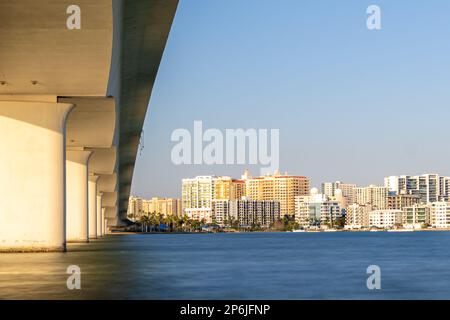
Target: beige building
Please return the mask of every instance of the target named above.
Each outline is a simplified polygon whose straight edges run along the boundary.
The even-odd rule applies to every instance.
[[[356,203],[356,184],[351,184],[345,183],[338,181],[334,182],[327,182],[322,184],[322,193],[326,195],[331,198],[336,196],[336,192],[337,190],[341,190],[342,195],[344,198],[347,204],[350,205]]]
[[[399,195],[388,196],[388,209],[392,209],[401,210],[406,207],[410,207],[420,203],[421,201],[420,196],[418,195],[402,194],[397,194]]]
[[[154,197],[149,200],[143,200],[142,206],[145,213],[159,213],[165,216],[181,216],[181,203],[180,199],[168,198],[162,198]]]
[[[144,201],[142,198],[138,197],[130,196],[129,199],[128,210],[127,214],[129,218],[133,220],[137,220],[143,215],[144,211]]]
[[[388,187],[382,187],[373,185],[369,185],[371,186],[360,188],[356,188],[356,203],[360,205],[368,206],[373,210],[382,210],[388,208]]]
[[[269,176],[251,177],[247,171],[242,177],[246,184],[246,196],[253,200],[259,200],[280,201],[280,213],[282,218],[285,215],[295,215],[295,197],[305,195],[309,195],[310,182],[307,177],[301,176],[280,175],[279,172]]]
[[[450,228],[450,203],[446,202],[435,202],[431,204],[431,214],[430,212],[431,220],[431,225],[436,228]]]
[[[347,206],[346,223],[345,228],[348,229],[356,229],[367,228],[370,226],[369,217],[370,208],[366,206],[357,204],[356,203],[351,205]]]

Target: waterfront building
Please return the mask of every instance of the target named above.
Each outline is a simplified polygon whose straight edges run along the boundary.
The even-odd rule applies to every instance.
[[[212,182],[213,196],[213,200],[237,200],[242,198],[245,194],[245,182],[242,180],[237,180],[227,176],[223,176],[221,177],[217,177],[213,178]]]
[[[246,198],[240,200],[231,200],[229,206],[229,215],[230,219],[239,221],[239,227],[249,227],[258,226],[264,228],[269,228],[275,222],[280,220],[280,205],[279,201],[269,200],[254,200]]]
[[[401,226],[402,224],[403,211],[397,210],[386,209],[384,210],[376,210],[369,212],[369,223],[370,227],[375,227],[385,229],[389,229],[394,227]]]
[[[410,206],[403,208],[403,215],[402,222],[404,227],[410,229],[417,229],[423,227],[421,226],[429,225],[431,221],[430,219],[431,215],[431,206],[424,204],[417,204]]]
[[[273,175],[262,176],[258,177],[252,177],[247,170],[242,177],[246,184],[246,196],[253,200],[279,201],[280,205],[280,212],[281,216],[289,215],[293,216],[295,213],[295,197],[309,194],[310,183],[308,178],[303,176],[291,176],[287,174],[283,175],[277,172]]]
[[[391,194],[403,194],[418,195],[420,198],[422,203],[430,203],[440,201],[448,201],[450,192],[450,177],[440,176],[437,174],[422,174],[424,175],[414,176],[406,175],[385,177],[385,185]]]
[[[152,213],[156,213],[161,214],[166,217],[169,216],[181,216],[181,203],[180,199],[168,198],[162,198],[154,197],[149,200],[143,200],[142,206],[142,210],[147,214]]]
[[[212,209],[210,208],[187,208],[184,210],[184,214],[189,218],[193,220],[201,221],[208,224],[213,223],[213,218]]]
[[[334,226],[335,221],[343,217],[342,212],[342,208],[339,201],[332,200],[327,195],[318,193],[318,189],[313,188],[308,196],[297,196],[295,199],[295,221],[302,227],[306,227],[322,225]]]
[[[419,195],[405,194],[397,194],[393,195],[389,195],[387,199],[388,199],[388,204],[387,208],[392,209],[401,210],[406,207],[410,207],[420,203],[421,199]]]
[[[265,228],[269,228],[273,223],[280,220],[280,205],[278,201],[256,200],[252,200],[244,197],[242,200],[219,200],[213,201],[214,221],[216,223],[220,226],[224,226],[231,225],[232,222],[237,221],[240,227],[248,227],[257,226]]]
[[[222,227],[227,225],[230,221],[229,220],[229,214],[230,200],[214,200],[213,203],[213,210],[214,214],[213,218],[213,222]]]
[[[336,190],[340,190],[345,200],[348,205],[355,203],[356,203],[356,184],[351,184],[345,183],[338,181],[334,182],[328,182],[322,183],[322,193],[326,195],[331,198],[336,196]]]
[[[359,229],[366,228],[370,227],[369,217],[370,207],[362,205],[356,204],[350,204],[347,208],[346,215],[345,229]]]
[[[450,228],[450,204],[447,202],[442,201],[440,202],[435,202],[430,205],[431,207],[431,215],[430,213],[431,219],[431,225],[436,228]]]
[[[388,204],[388,194],[389,189],[386,187],[382,187],[373,185],[369,185],[371,186],[360,188],[356,188],[356,203],[360,205],[368,206],[373,210],[382,210],[387,208]]]
[[[213,197],[213,182],[214,176],[198,176],[192,179],[182,179],[182,207],[184,212],[188,209],[207,209],[211,210],[212,201]]]
[[[198,176],[191,179],[182,179],[182,211],[189,209],[210,209],[213,213],[213,202],[217,200],[232,200],[241,199],[245,194],[245,181],[232,179],[231,177],[225,176]]]
[[[141,217],[144,212],[143,199],[139,197],[130,196],[129,198],[129,202],[127,212],[127,216],[132,220],[137,220]]]

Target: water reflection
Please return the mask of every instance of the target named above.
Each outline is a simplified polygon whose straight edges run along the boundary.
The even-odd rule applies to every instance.
[[[143,235],[117,235],[94,241],[89,244],[71,244],[67,253],[42,253],[0,254],[0,299],[7,299],[401,299],[450,299],[450,232],[379,233],[291,233]],[[366,286],[366,267],[373,264],[380,265],[382,272],[382,291],[369,291]],[[69,265],[78,265],[81,269],[81,290],[68,290],[66,284],[67,277],[66,270]]]

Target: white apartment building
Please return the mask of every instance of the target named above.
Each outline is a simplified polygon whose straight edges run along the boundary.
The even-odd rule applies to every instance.
[[[424,175],[412,176],[408,175],[396,176],[391,176],[384,179],[385,183],[385,187],[387,187],[391,193],[416,195],[420,196],[422,203],[430,203],[438,201],[448,201],[450,194],[450,177],[440,176],[437,174],[422,174]]]
[[[214,176],[198,176],[191,179],[182,179],[182,207],[184,212],[187,209],[198,209],[202,208],[211,210],[213,195],[213,182]]]
[[[424,204],[415,204],[415,205],[403,208],[403,215],[402,222],[404,227],[410,229],[416,229],[420,228],[424,225],[427,225],[431,223],[431,206]]]
[[[229,223],[230,218],[229,214],[230,202],[229,200],[214,200],[212,204],[213,204],[213,210],[214,214],[213,219],[215,223],[222,227]]]
[[[450,203],[446,202],[435,202],[431,204],[431,225],[436,228],[450,228]]]
[[[209,208],[189,208],[185,209],[184,214],[189,218],[193,220],[202,221],[205,223],[209,224],[213,222],[213,217],[212,210]]]
[[[306,227],[327,224],[331,227],[337,219],[342,218],[342,210],[340,202],[335,200],[331,200],[326,194],[319,194],[317,189],[313,188],[309,196],[297,196],[295,199],[295,221],[302,227]]]
[[[398,226],[402,225],[402,221],[403,211],[399,210],[391,210],[376,210],[369,212],[369,223],[370,227],[375,227],[385,229],[389,229]]]

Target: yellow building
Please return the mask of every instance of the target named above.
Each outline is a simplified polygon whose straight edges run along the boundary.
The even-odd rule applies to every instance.
[[[280,214],[282,218],[285,215],[295,215],[295,196],[309,195],[310,186],[310,182],[307,177],[301,176],[280,175],[278,172],[269,176],[251,177],[248,172],[248,171],[242,176],[246,184],[246,196],[253,200],[276,200],[280,202]]]

